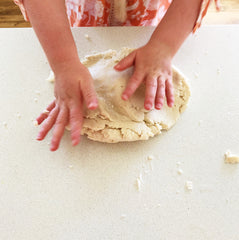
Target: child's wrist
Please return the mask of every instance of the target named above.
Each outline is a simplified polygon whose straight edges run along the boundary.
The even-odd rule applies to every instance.
[[[70,69],[74,68],[74,64],[75,65],[79,66],[81,64],[80,60],[78,56],[75,57],[65,58],[58,59],[54,61],[51,63],[51,67],[55,75],[60,75],[60,74],[65,72],[69,70]]]
[[[172,59],[176,53],[178,49],[177,48],[177,47],[171,44],[170,44],[166,41],[160,39],[154,36],[152,36],[149,41],[148,44],[150,46],[156,49],[163,49],[163,51],[168,57]]]

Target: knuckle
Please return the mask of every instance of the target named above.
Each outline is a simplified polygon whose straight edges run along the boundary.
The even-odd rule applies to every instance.
[[[172,88],[169,92],[169,96],[170,94],[173,98],[174,95],[174,92]]]
[[[87,99],[91,99],[95,98],[95,96],[94,92],[90,91],[85,91],[85,98]]]
[[[157,98],[156,101],[157,104],[163,104],[164,100],[164,97],[159,97],[161,98]]]
[[[167,80],[167,86],[170,88],[174,87],[173,86],[172,80]]]
[[[135,71],[133,75],[130,80],[130,81],[135,82],[141,82],[141,78],[142,74],[136,71],[136,73]]]
[[[147,86],[154,88],[158,87],[157,86],[157,83],[154,81],[148,81],[147,84]]]
[[[56,145],[58,145],[59,142],[57,138],[57,135],[56,135],[52,138],[51,143],[51,144]]]
[[[165,88],[165,84],[163,82],[159,82],[158,85],[159,90],[160,89],[164,89]]]
[[[57,119],[57,120],[55,125],[60,126],[65,125],[65,120],[66,119],[61,118]]]
[[[50,124],[51,121],[53,121],[55,116],[52,114],[50,114],[47,118],[46,124]]]
[[[76,114],[72,114],[70,117],[70,122],[74,122],[78,121],[78,116]]]
[[[130,80],[132,84],[135,83],[136,83],[140,81],[138,76],[132,76]]]
[[[153,102],[155,98],[153,95],[149,95],[148,97],[147,95],[146,102],[147,103],[153,103]]]
[[[42,126],[42,130],[40,131],[44,132],[42,131],[47,131],[49,129],[50,123],[49,119],[46,119],[46,122],[45,120]]]
[[[80,131],[81,133],[80,129],[72,129],[71,132],[71,137],[74,138],[78,138],[80,135]]]
[[[81,121],[81,115],[79,114],[71,114],[70,117],[70,122],[80,123]]]
[[[136,90],[138,86],[139,85],[134,82],[131,82],[128,86],[128,91],[131,92],[135,90],[135,88]]]

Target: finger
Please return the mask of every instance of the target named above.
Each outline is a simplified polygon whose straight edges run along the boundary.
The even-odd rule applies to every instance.
[[[172,77],[171,77],[167,79],[166,82],[166,93],[167,103],[169,107],[173,107],[174,103],[174,90],[172,81]]]
[[[158,81],[157,79],[158,84],[156,94],[155,103],[155,107],[158,111],[159,110],[163,107],[165,94],[165,79],[162,77],[158,77]]]
[[[48,117],[44,122],[40,131],[37,137],[37,140],[43,140],[47,134],[53,126],[55,122],[59,112],[59,108],[57,105],[51,112]]]
[[[81,130],[83,122],[83,114],[82,103],[81,103],[77,105],[73,104],[70,109],[70,113],[69,120],[71,128],[71,137],[73,146],[75,146],[79,143],[80,139]]]
[[[145,99],[144,106],[146,110],[150,110],[154,104],[155,100],[156,93],[157,89],[157,78],[149,76],[146,79],[146,84]]]
[[[98,102],[97,97],[94,86],[92,77],[90,76],[89,75],[89,79],[86,79],[82,81],[81,86],[83,97],[85,101],[87,108],[93,110],[97,108],[98,106]]]
[[[144,74],[143,74],[139,72],[136,71],[138,70],[135,70],[131,78],[130,78],[128,83],[122,95],[122,99],[124,100],[128,100],[137,89],[140,85],[142,82],[144,78]]]
[[[54,107],[55,109],[55,100],[51,102],[46,109],[46,110],[43,111],[36,120],[39,126],[46,118],[47,118],[49,114],[52,110]]]
[[[52,141],[51,142],[51,146],[50,150],[53,151],[57,150],[59,146],[61,139],[64,133],[65,127],[67,125],[68,119],[68,112],[66,107],[63,107],[62,111],[61,109],[57,117],[53,133]]]
[[[131,53],[126,57],[121,60],[114,68],[119,71],[122,71],[132,66],[134,63],[136,55],[136,51],[134,51]]]

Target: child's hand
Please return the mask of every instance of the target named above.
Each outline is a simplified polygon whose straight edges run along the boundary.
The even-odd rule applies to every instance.
[[[174,99],[172,79],[171,60],[170,54],[170,50],[166,46],[160,45],[156,47],[150,42],[142,47],[134,51],[126,57],[119,62],[115,67],[116,70],[121,71],[126,69],[134,65],[134,72],[125,89],[122,95],[122,100],[128,100],[140,85],[144,81],[146,85],[145,99],[144,106],[146,110],[150,110],[154,105],[159,111],[163,106],[165,94],[167,99],[167,103],[169,107],[172,107],[174,103]]]
[[[64,132],[65,127],[70,123],[71,131],[71,135],[72,143],[74,146],[78,144],[80,140],[80,134],[82,126],[83,120],[83,101],[89,109],[93,109],[97,108],[98,104],[96,94],[94,89],[93,82],[92,78],[87,68],[78,61],[67,65],[63,65],[58,73],[55,73],[55,95],[56,99],[47,107],[49,114],[43,113],[37,118],[38,125],[43,122],[42,127],[37,137],[37,140],[43,140],[51,128],[55,125],[53,132],[53,135],[51,143],[51,151],[57,150]]]

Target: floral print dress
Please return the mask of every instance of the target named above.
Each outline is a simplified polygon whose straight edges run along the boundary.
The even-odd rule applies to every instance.
[[[70,25],[75,27],[82,26],[149,26],[157,26],[165,14],[170,5],[173,0],[65,0],[66,9]],[[203,18],[206,14],[209,4],[214,0],[202,0],[202,3],[200,13],[194,28],[194,32],[200,26]],[[28,20],[27,13],[24,7],[24,0],[13,0],[20,8],[26,21]],[[116,18],[118,11],[123,11],[123,17]],[[215,0],[216,8],[219,9],[219,0]],[[116,9],[116,4],[123,6],[117,7]]]

